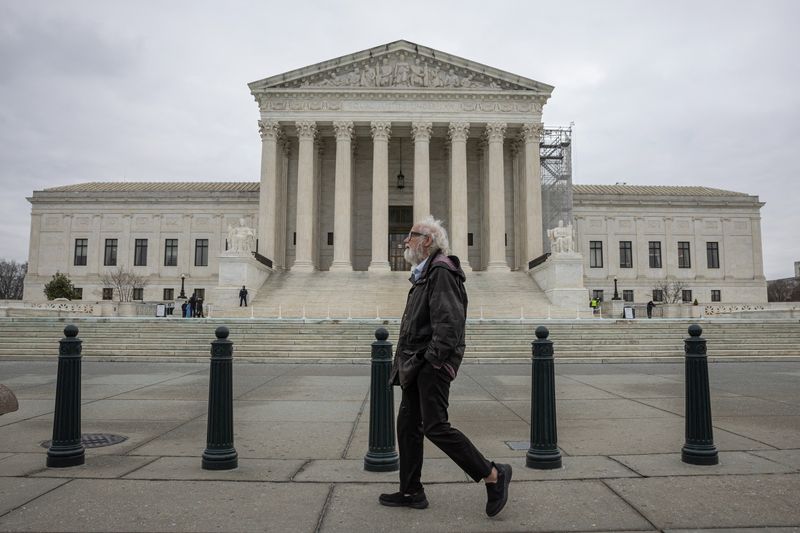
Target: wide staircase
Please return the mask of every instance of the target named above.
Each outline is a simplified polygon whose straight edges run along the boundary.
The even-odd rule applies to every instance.
[[[77,324],[83,344],[83,355],[91,359],[138,360],[145,358],[158,358],[162,360],[207,360],[216,327],[224,325],[229,328],[236,360],[273,361],[368,362],[376,327],[385,327],[390,331],[389,341],[396,342],[399,324],[393,320],[202,319],[39,318],[0,318],[0,360],[19,359],[41,359],[56,360],[59,341],[67,324]],[[536,326],[547,325],[555,349],[556,361],[622,361],[626,360],[677,361],[683,357],[683,340],[687,335],[689,320],[643,319],[630,321],[590,319],[586,320],[470,320],[467,325],[466,359],[477,362],[529,361]],[[704,319],[696,321],[703,327],[710,358],[757,359],[800,359],[800,322],[794,320]]]
[[[262,286],[248,308],[212,308],[211,317],[310,318],[346,319],[351,318],[401,318],[410,284],[408,272],[393,272],[381,273],[357,271],[353,272],[320,272],[308,273],[290,272],[274,273]],[[468,272],[466,284],[469,300],[468,314],[470,318],[576,318],[578,310],[588,314],[588,292],[586,309],[565,309],[552,305],[530,276],[522,272]]]

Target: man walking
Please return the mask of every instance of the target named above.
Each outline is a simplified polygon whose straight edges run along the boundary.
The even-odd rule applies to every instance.
[[[243,306],[247,306],[247,298],[248,292],[244,284],[239,292],[240,307]]]
[[[381,494],[378,500],[382,505],[423,509],[429,505],[420,479],[423,461],[423,436],[427,438],[443,451],[476,482],[484,480],[487,492],[486,515],[496,516],[506,504],[512,473],[511,465],[490,463],[462,433],[450,425],[447,414],[450,383],[456,377],[465,350],[465,326],[467,311],[467,296],[464,286],[465,276],[458,257],[449,255],[448,235],[440,222],[429,216],[415,224],[405,240],[404,258],[413,265],[410,289],[401,325],[391,376],[391,383],[402,387],[402,399],[397,418],[397,427],[400,461],[400,492]]]

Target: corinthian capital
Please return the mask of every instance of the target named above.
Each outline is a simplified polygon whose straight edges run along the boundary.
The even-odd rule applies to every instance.
[[[332,123],[334,128],[337,140],[350,140],[352,137],[354,126],[353,121],[336,121]]]
[[[281,133],[281,128],[277,121],[269,120],[259,120],[258,123],[259,132],[262,140],[276,140],[280,137]]]
[[[523,141],[528,142],[539,142],[540,139],[543,132],[543,125],[540,123],[525,123],[522,125],[520,137]]]
[[[391,122],[378,121],[376,122],[371,122],[371,128],[372,136],[374,140],[381,140],[388,141],[390,136],[391,128]]]
[[[503,142],[507,125],[502,122],[492,122],[486,124],[486,135],[488,142]]]
[[[432,129],[432,122],[413,122],[411,128],[412,136],[415,142],[418,141],[426,142],[430,140]]]
[[[469,134],[470,122],[451,122],[448,129],[449,135],[451,141],[466,141]]]
[[[297,135],[299,139],[313,139],[316,135],[316,123],[312,121],[298,121],[296,123]]]

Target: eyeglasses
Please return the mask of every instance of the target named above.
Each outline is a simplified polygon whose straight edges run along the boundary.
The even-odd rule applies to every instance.
[[[430,235],[413,231],[410,231],[407,238],[409,240],[415,237],[426,237]]]

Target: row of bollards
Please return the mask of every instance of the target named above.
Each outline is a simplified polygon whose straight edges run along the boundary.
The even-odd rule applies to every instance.
[[[85,450],[81,440],[81,341],[78,337],[78,327],[68,325],[60,342],[52,443],[47,451],[47,467],[67,467],[85,464]],[[211,343],[207,435],[207,444],[202,456],[202,469],[223,470],[238,468],[238,455],[234,446],[233,417],[233,342],[228,339],[229,329],[221,325],[215,332],[216,339]],[[562,457],[557,444],[557,425],[555,391],[554,347],[546,327],[540,326],[535,330],[536,340],[532,342],[531,409],[530,445],[526,455],[526,466],[536,469],[554,469],[562,467]],[[682,448],[682,461],[690,464],[713,465],[718,463],[718,454],[713,438],[706,340],[701,337],[702,327],[692,324],[685,342],[685,443]],[[375,333],[376,341],[372,343],[370,397],[369,445],[364,461],[364,470],[378,472],[399,470],[399,458],[395,448],[393,388],[389,382],[392,362],[392,343],[388,341],[388,330],[379,327]]]
[[[526,466],[535,469],[556,469],[562,467],[562,456],[557,444],[557,426],[555,388],[554,350],[547,327],[540,326],[535,330],[536,340],[532,342],[531,412],[530,444],[526,456]],[[718,452],[713,441],[713,435],[707,357],[706,340],[701,337],[702,327],[693,324],[688,330],[690,337],[685,340],[685,443],[682,448],[682,462],[698,465],[718,465]],[[388,382],[391,359],[391,343],[387,341],[388,333],[383,327],[375,332],[376,342],[372,343],[369,450],[364,460],[364,469],[370,471],[382,471],[397,470],[399,466],[398,456],[394,448],[395,436],[392,386]]]
[[[64,330],[65,337],[60,341],[52,441],[47,452],[47,466],[59,468],[85,464],[85,450],[81,440],[81,358],[82,342],[78,337],[79,329],[73,325],[68,325]],[[233,382],[232,377],[233,343],[228,339],[229,329],[221,325],[215,332],[216,340],[211,343],[211,360],[209,384],[207,435],[207,444],[202,456],[202,469],[221,470],[233,469],[238,466],[238,455],[234,447],[233,422]]]

